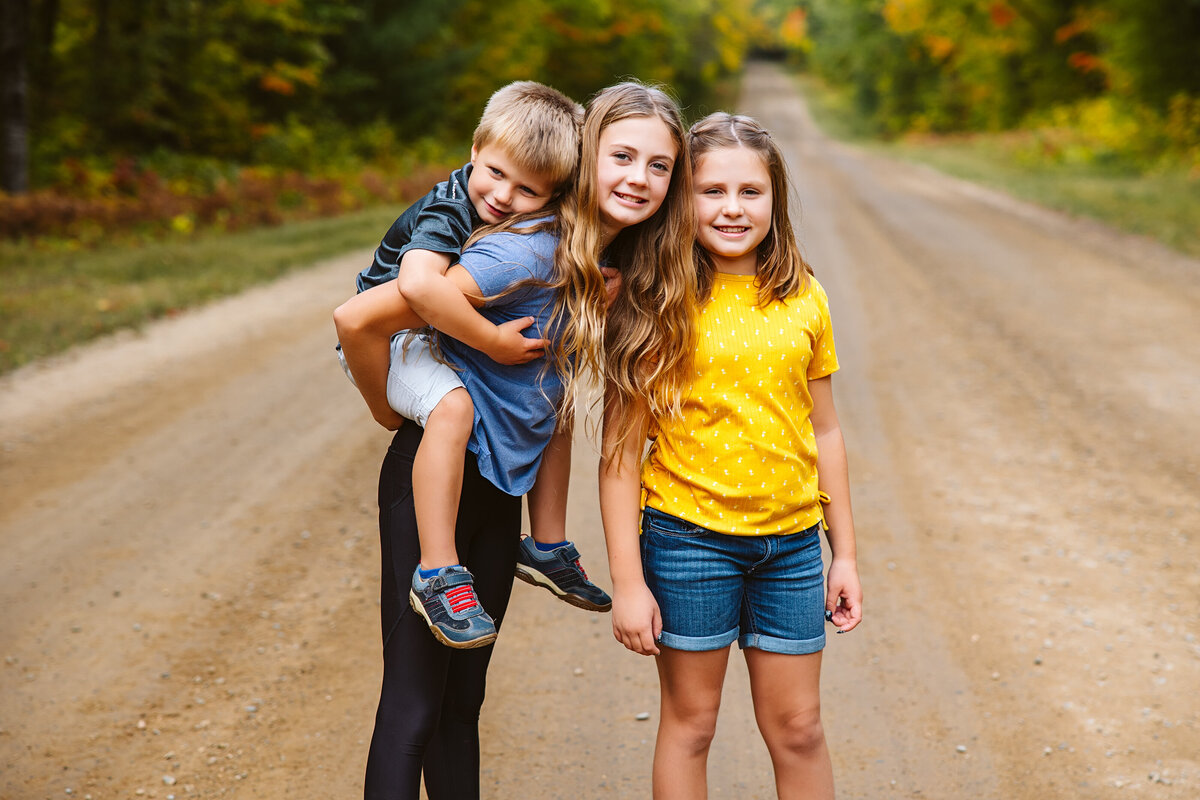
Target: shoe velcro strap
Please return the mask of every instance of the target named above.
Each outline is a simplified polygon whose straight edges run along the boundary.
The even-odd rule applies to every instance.
[[[571,564],[580,559],[580,554],[572,542],[565,545],[554,550],[554,554],[566,563]]]
[[[429,584],[430,589],[436,592],[456,586],[473,583],[473,578],[470,572],[464,569],[463,571],[443,572],[430,579]]]

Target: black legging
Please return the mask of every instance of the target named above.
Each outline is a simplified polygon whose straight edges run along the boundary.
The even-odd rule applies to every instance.
[[[364,796],[368,800],[417,800],[422,770],[429,800],[468,800],[479,797],[479,712],[484,698],[486,673],[494,645],[465,651],[452,649],[437,642],[421,617],[410,609],[408,595],[411,577],[420,555],[412,496],[412,464],[423,429],[407,420],[393,439],[380,474],[379,497],[382,570],[381,607],[384,665],[381,694],[367,763]],[[461,563],[472,571],[479,600],[499,628],[511,594],[520,526],[520,499],[501,492],[479,474],[474,457],[468,453],[456,529],[456,546]]]

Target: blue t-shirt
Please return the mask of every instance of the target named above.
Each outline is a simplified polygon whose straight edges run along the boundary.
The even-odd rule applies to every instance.
[[[524,495],[533,485],[544,449],[556,427],[556,408],[564,390],[560,378],[544,356],[526,364],[504,365],[450,337],[442,335],[438,338],[445,358],[461,369],[459,374],[475,406],[475,418],[468,449],[475,454],[481,474],[503,492],[516,496]],[[557,235],[546,231],[527,234],[504,232],[487,235],[463,252],[459,262],[475,280],[485,298],[494,296],[531,277],[545,282],[551,278]],[[525,332],[526,337],[555,338],[549,326],[556,291],[543,286],[523,286],[501,297],[486,301],[479,313],[496,324],[528,316],[537,318]]]
[[[469,163],[451,174],[448,180],[438,183],[433,190],[407,208],[394,222],[376,250],[372,265],[361,272],[356,278],[357,290],[360,292],[396,278],[403,255],[410,250],[417,249],[450,255],[452,262],[457,259],[468,237],[481,221],[468,195],[467,185],[473,166]]]

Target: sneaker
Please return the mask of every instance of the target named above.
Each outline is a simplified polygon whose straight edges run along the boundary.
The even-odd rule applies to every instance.
[[[523,537],[520,543],[516,568],[516,576],[527,583],[545,588],[566,602],[582,609],[601,612],[610,610],[612,602],[609,595],[590,581],[580,564],[580,555],[574,545],[568,542],[548,552],[544,552],[538,549],[532,537]]]
[[[442,643],[452,648],[467,649],[485,646],[493,642],[497,636],[495,624],[479,603],[473,585],[473,575],[464,567],[456,565],[442,568],[428,580],[422,578],[419,568],[414,571],[409,594],[410,604],[425,620],[434,636]]]

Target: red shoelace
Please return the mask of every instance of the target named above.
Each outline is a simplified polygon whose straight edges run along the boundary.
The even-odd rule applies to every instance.
[[[452,613],[459,613],[477,607],[478,603],[472,586],[468,585],[465,585],[446,590],[446,596]]]

